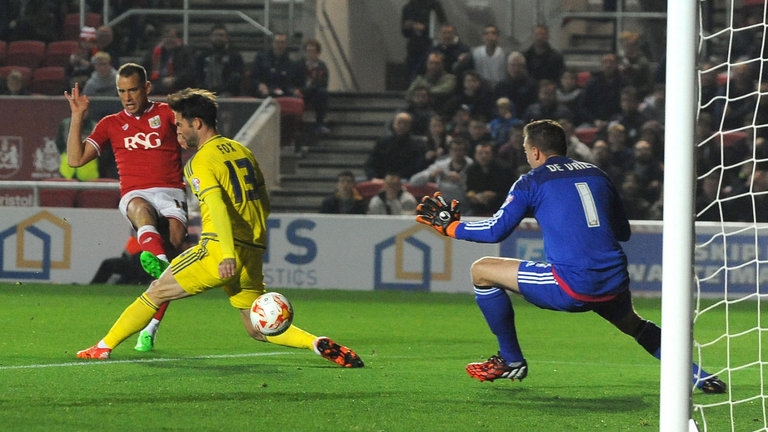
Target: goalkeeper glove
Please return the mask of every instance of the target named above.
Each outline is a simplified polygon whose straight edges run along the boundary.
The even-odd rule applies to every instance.
[[[432,196],[424,196],[417,208],[417,216],[416,221],[430,226],[443,235],[454,237],[455,230],[459,223],[460,217],[460,213],[458,209],[459,203],[457,200],[452,200],[450,205],[446,202],[439,190]]]

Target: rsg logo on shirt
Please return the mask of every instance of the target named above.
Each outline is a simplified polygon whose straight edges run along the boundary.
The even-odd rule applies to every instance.
[[[138,149],[141,145],[145,150],[160,147],[161,143],[160,137],[157,132],[152,132],[148,134],[142,133],[144,132],[140,132],[133,136],[124,138],[124,145],[126,149],[131,150]]]

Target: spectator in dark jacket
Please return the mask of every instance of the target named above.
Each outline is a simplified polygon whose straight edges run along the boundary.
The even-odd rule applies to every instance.
[[[289,58],[287,37],[286,33],[274,33],[271,50],[264,52],[259,52],[254,61],[251,77],[251,92],[253,96],[262,97],[298,96],[300,94],[298,90],[299,85],[299,65]]]
[[[424,167],[425,144],[411,134],[411,117],[409,113],[401,112],[396,114],[393,124],[393,134],[385,136],[379,139],[365,163],[365,171],[368,179],[383,179],[387,173],[397,173],[403,178],[409,178]]]
[[[142,63],[148,74],[148,78],[152,85],[153,92],[157,94],[168,94],[195,85],[195,66],[194,55],[190,47],[184,45],[176,27],[169,25],[164,28],[162,39],[154,48],[147,51]]]
[[[593,123],[598,127],[603,126],[615,115],[621,113],[620,95],[621,89],[626,85],[619,72],[617,61],[615,54],[610,53],[603,55],[601,62],[601,71],[593,73],[586,85],[583,101],[582,112],[585,117],[585,120]]]
[[[242,82],[244,75],[244,63],[241,53],[229,46],[229,34],[224,24],[216,22],[211,29],[210,38],[211,46],[203,51],[197,56],[196,65],[197,80],[199,85],[214,92],[219,96],[226,97],[239,96],[241,92]]]
[[[304,48],[306,56],[303,62],[300,66],[300,78],[303,80],[301,84],[302,86],[300,91],[305,103],[315,111],[315,131],[320,134],[328,134],[330,131],[324,123],[328,108],[328,102],[329,98],[327,89],[329,76],[329,71],[326,65],[319,57],[322,48],[320,42],[313,39],[304,42]]]
[[[432,40],[429,32],[430,14],[434,12],[437,20],[440,24],[446,21],[446,15],[439,0],[411,0],[403,6],[401,13],[401,31],[403,36],[407,39],[406,52],[406,56],[407,78],[409,82],[414,80],[417,75],[425,73],[426,58],[432,44]]]
[[[549,42],[549,33],[548,28],[544,25],[538,25],[534,28],[532,37],[533,43],[524,54],[526,58],[528,70],[532,78],[538,81],[544,79],[558,82],[565,69],[565,64],[562,54],[551,46]]]
[[[337,176],[337,185],[334,194],[324,199],[321,205],[320,213],[341,214],[366,214],[366,208],[365,201],[355,186],[355,179],[354,174],[350,171],[342,171]]]
[[[536,101],[538,90],[538,85],[536,81],[530,77],[527,69],[525,56],[519,52],[516,51],[509,54],[507,61],[507,77],[496,85],[493,96],[497,99],[503,97],[510,99],[514,105],[518,114],[523,113],[527,107]]]

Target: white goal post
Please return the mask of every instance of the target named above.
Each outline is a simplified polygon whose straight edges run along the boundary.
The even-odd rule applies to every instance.
[[[663,223],[662,288],[660,403],[660,430],[667,432],[681,432],[689,430],[691,414],[691,378],[693,258],[692,247],[694,238],[693,227],[695,179],[694,164],[694,132],[696,103],[695,90],[697,39],[696,23],[697,11],[697,1],[668,1],[666,86],[665,143],[664,162],[665,166]]]

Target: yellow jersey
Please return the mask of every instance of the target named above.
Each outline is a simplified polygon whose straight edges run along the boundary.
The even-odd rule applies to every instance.
[[[255,158],[250,150],[236,141],[217,135],[201,145],[195,155],[187,162],[184,171],[187,182],[200,202],[202,231],[201,238],[219,241],[224,258],[234,258],[234,246],[248,246],[262,249],[266,248],[266,228],[265,223],[270,211],[270,202],[263,175]]]

